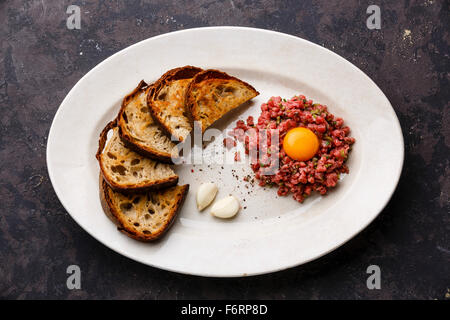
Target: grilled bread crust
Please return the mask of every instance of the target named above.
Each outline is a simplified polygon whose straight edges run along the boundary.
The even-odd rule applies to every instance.
[[[185,106],[185,96],[186,90],[190,82],[195,75],[203,70],[193,66],[186,66],[184,67],[176,68],[168,71],[157,80],[150,89],[147,96],[147,104],[154,118],[161,126],[165,130],[169,136],[173,136],[180,141],[184,141],[192,129],[191,123],[188,117]]]
[[[200,122],[202,126],[202,132],[228,112],[260,94],[251,85],[235,77],[229,75],[219,70],[209,69],[196,74],[190,83],[185,96],[186,102],[185,102],[189,117],[191,121],[191,126],[194,121]]]
[[[99,142],[99,146],[96,155],[96,157],[99,162],[101,173],[105,180],[113,190],[118,191],[127,192],[144,191],[163,188],[176,185],[178,181],[178,177],[173,171],[168,164],[160,163],[151,159],[146,158],[126,147],[118,134],[117,119],[110,122],[103,130],[100,135]],[[113,135],[108,144],[106,146],[107,135],[110,130],[113,130]]]
[[[134,239],[146,242],[158,240],[165,234],[172,225],[181,207],[188,192],[189,185],[177,186],[158,191],[152,191],[145,193],[125,194],[112,190],[100,174],[99,185],[100,183],[100,197],[102,206],[105,213],[115,224],[119,231]]]
[[[123,99],[122,105],[117,118],[120,136],[126,146],[136,152],[146,157],[152,158],[162,162],[172,163],[172,159],[178,158],[178,151],[176,146],[154,120],[147,106],[147,101],[146,96],[151,87],[142,80],[134,90]]]

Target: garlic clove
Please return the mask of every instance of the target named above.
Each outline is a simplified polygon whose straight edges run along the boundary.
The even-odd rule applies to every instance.
[[[198,210],[201,211],[209,205],[211,204],[211,203],[214,199],[216,195],[218,190],[217,186],[213,183],[203,183],[198,189],[196,197],[197,205]]]
[[[239,202],[237,198],[233,196],[228,196],[218,201],[212,206],[211,210],[211,214],[219,218],[230,218],[236,215],[240,208],[240,206]]]

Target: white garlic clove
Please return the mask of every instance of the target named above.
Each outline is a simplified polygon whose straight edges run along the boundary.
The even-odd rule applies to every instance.
[[[196,198],[198,211],[201,211],[209,205],[214,199],[216,195],[218,190],[217,186],[213,183],[203,183],[198,189]]]
[[[237,197],[232,196],[228,196],[218,201],[212,206],[211,210],[211,214],[219,218],[230,218],[236,215],[240,208],[239,200],[235,198]]]

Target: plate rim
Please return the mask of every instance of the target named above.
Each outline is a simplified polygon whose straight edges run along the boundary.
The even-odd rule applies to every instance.
[[[345,58],[334,52],[324,47],[309,40],[304,39],[297,36],[277,31],[259,28],[236,26],[212,26],[210,27],[203,27],[191,28],[165,33],[144,39],[126,47],[113,54],[100,62],[91,69],[76,82],[59,105],[51,124],[47,138],[46,151],[46,161],[49,178],[56,195],[61,204],[73,220],[85,231],[96,240],[115,252],[132,260],[152,267],[176,273],[206,277],[231,278],[253,276],[277,272],[295,267],[311,262],[324,256],[342,246],[355,237],[369,226],[380,214],[386,207],[392,198],[398,185],[404,166],[404,157],[405,153],[404,138],[399,119],[391,103],[384,93],[374,81],[363,71]],[[145,42],[178,34],[203,30],[232,30],[249,31],[273,34],[277,36],[290,38],[296,41],[301,41],[319,48],[326,51],[327,54],[331,54],[336,58],[344,61],[346,65],[352,68],[372,83],[379,91],[384,99],[390,106],[401,146],[399,155],[400,164],[393,183],[384,202],[379,211],[375,214],[358,230],[353,231],[343,240],[319,254],[304,260],[297,263],[285,264],[278,268],[257,272],[225,274],[209,273],[198,273],[190,271],[186,271],[166,266],[161,266],[141,260],[138,260],[130,255],[125,251],[115,248],[109,243],[102,241],[94,234],[88,231],[80,222],[78,218],[67,209],[68,206],[63,201],[62,192],[54,182],[55,178],[52,173],[51,165],[49,164],[51,139],[55,125],[61,113],[61,106],[66,102],[83,80],[87,78],[105,63],[117,55],[123,54],[126,51]]]

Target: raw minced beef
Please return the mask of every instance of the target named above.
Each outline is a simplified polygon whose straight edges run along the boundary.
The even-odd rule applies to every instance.
[[[352,145],[355,141],[354,137],[349,137],[350,128],[344,125],[344,120],[329,113],[325,105],[317,104],[301,95],[288,100],[277,97],[270,98],[268,102],[261,105],[261,113],[255,125],[253,116],[248,117],[247,121],[238,120],[230,136],[245,144],[245,152],[253,157],[251,161],[251,167],[260,186],[278,186],[278,195],[283,196],[292,193],[295,200],[301,202],[315,190],[322,195],[327,193],[328,189],[337,185],[340,173],[348,173],[349,170],[345,163]],[[296,127],[305,127],[313,131],[319,139],[319,150],[313,158],[307,161],[298,161],[287,156],[282,147],[283,138],[289,130]],[[274,132],[269,129],[278,129],[279,140],[277,145],[271,145],[271,136]],[[266,142],[259,146],[259,137],[265,128],[267,136]],[[224,144],[230,145],[230,141],[225,138]],[[241,158],[236,156],[236,162]]]

